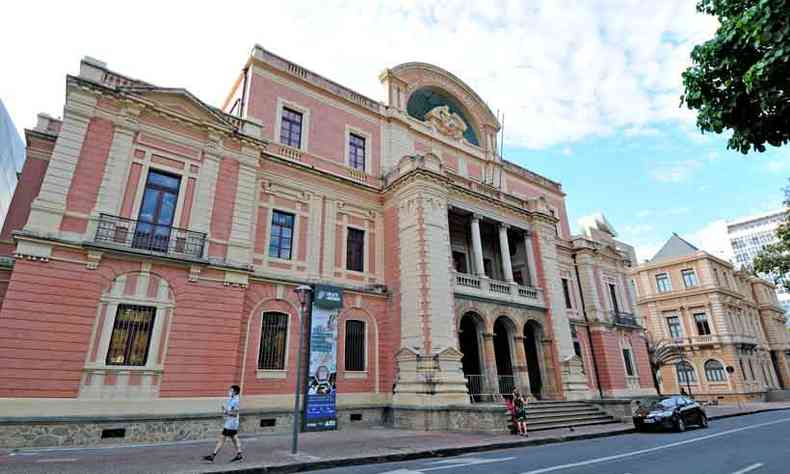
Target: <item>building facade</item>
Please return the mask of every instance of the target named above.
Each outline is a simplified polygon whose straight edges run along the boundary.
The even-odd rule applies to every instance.
[[[754,259],[765,246],[777,242],[776,231],[779,225],[785,222],[787,210],[778,210],[772,212],[735,220],[727,223],[728,240],[731,246],[735,265],[737,269],[751,268]],[[778,299],[786,314],[790,313],[790,293],[782,286],[777,286],[776,291]]]
[[[662,393],[678,393],[682,388],[699,399],[722,400],[744,400],[761,399],[768,390],[790,388],[790,338],[785,330],[785,316],[776,296],[773,284],[734,268],[732,264],[698,249],[678,236],[674,235],[651,260],[634,269],[639,304],[652,344],[676,346],[680,356],[660,368],[660,382]]]
[[[17,184],[17,173],[21,171],[25,157],[25,149],[24,144],[10,116],[1,99],[0,100],[0,223],[4,223],[6,215],[11,204],[11,199]]]
[[[282,413],[292,404],[300,320],[295,288],[301,284],[327,284],[342,288],[344,308],[338,320],[337,401],[340,412],[348,407],[396,410],[395,423],[428,428],[448,427],[432,417],[431,408],[462,407],[518,387],[543,399],[580,399],[653,393],[644,335],[627,282],[628,268],[633,259],[602,222],[590,226],[585,235],[571,236],[561,185],[509,162],[496,153],[498,122],[482,99],[458,78],[437,66],[408,62],[381,73],[386,102],[372,100],[256,46],[222,108],[210,107],[183,89],[163,88],[117,74],[98,61],[86,57],[77,76],[68,76],[63,121],[45,118],[28,134],[28,161],[22,179],[32,183],[13,211],[18,226],[7,229],[15,244],[8,249],[14,258],[0,313],[0,401],[18,416],[210,413],[231,383],[241,384],[246,411]]]

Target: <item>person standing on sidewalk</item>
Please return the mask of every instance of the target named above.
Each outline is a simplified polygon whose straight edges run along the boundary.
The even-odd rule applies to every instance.
[[[222,405],[224,420],[223,430],[218,439],[215,449],[210,455],[204,456],[205,461],[213,462],[217,454],[224,445],[226,438],[231,438],[236,450],[236,456],[229,462],[237,462],[243,459],[241,443],[238,437],[239,423],[240,395],[240,389],[239,385],[232,385],[229,390],[227,402]]]
[[[519,391],[515,390],[513,393],[513,402],[515,414],[515,418],[518,434],[525,437],[527,436],[527,401]]]

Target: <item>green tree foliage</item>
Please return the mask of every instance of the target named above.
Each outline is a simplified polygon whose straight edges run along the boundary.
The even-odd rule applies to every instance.
[[[682,75],[685,91],[680,102],[697,111],[697,126],[703,132],[721,133],[725,128],[734,131],[726,146],[745,154],[752,150],[762,152],[766,149],[765,144],[780,146],[790,141],[790,0],[699,0],[697,11],[716,16],[720,24],[714,38],[695,47],[691,53],[692,65]]]
[[[778,242],[765,246],[755,258],[753,268],[756,272],[764,274],[772,275],[775,284],[784,286],[784,288],[790,291],[790,253],[790,212],[785,216],[785,222],[780,225],[776,231]],[[785,200],[784,204],[786,208],[790,208],[790,186],[785,188]]]

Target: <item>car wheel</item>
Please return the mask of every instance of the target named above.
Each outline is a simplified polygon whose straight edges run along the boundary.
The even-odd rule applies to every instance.
[[[676,422],[676,429],[678,432],[682,432],[686,431],[686,424],[682,417],[678,417],[677,421]]]
[[[708,428],[709,425],[707,416],[705,414],[701,414],[700,417],[700,426],[703,428]]]

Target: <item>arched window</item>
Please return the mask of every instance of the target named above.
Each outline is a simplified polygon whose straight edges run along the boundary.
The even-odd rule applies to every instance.
[[[696,375],[693,367],[689,362],[683,361],[676,364],[676,369],[679,383],[681,384],[696,383]]]
[[[275,312],[265,312],[262,316],[262,323],[258,364],[258,368],[264,370],[284,370],[287,350],[288,315],[283,313]]]
[[[724,367],[722,363],[716,360],[711,359],[705,362],[704,367],[705,372],[706,380],[710,382],[724,382],[726,379],[725,371]]]
[[[366,325],[364,321],[356,320],[347,320],[345,326],[345,371],[362,371],[366,370]]]
[[[461,117],[467,128],[464,133],[464,137],[469,143],[480,146],[477,134],[473,126],[465,109],[457,99],[450,94],[443,90],[435,87],[427,86],[419,89],[410,96],[407,106],[407,113],[411,116],[422,121],[426,121],[426,114],[436,107],[441,106],[448,106],[450,112],[456,114]]]

